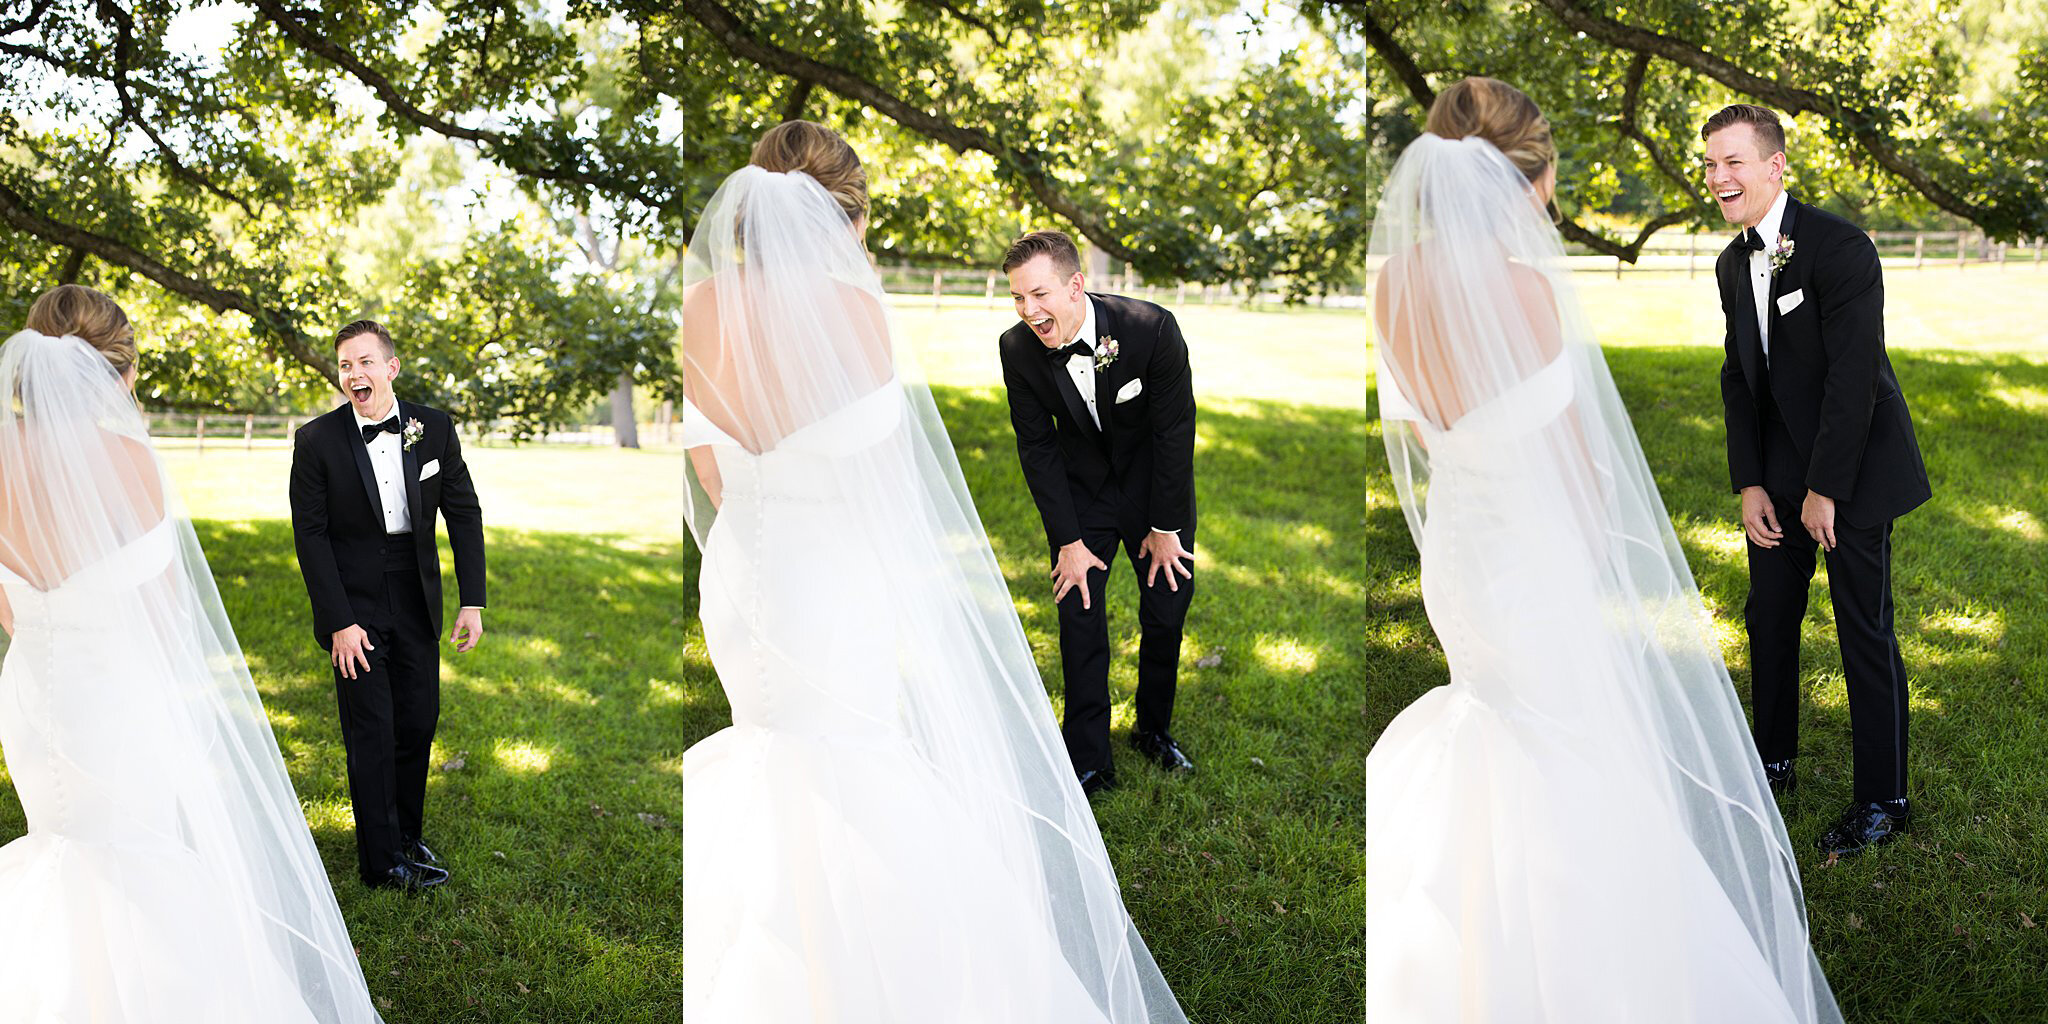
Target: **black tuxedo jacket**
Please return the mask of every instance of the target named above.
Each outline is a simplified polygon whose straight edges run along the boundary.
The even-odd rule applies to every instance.
[[[999,353],[1023,472],[1054,550],[1082,537],[1077,509],[1107,499],[1115,502],[1117,523],[1126,537],[1141,537],[1151,529],[1192,531],[1196,515],[1192,458],[1195,435],[1195,410],[1187,347],[1173,315],[1159,305],[1124,297],[1089,293],[1094,308],[1097,339],[1114,338],[1119,346],[1118,358],[1096,372],[1096,404],[1102,423],[1098,430],[1064,365],[1048,357],[1046,347],[1022,321],[1000,336]],[[1136,380],[1140,392],[1120,403],[1116,396]]]
[[[304,424],[297,432],[289,488],[297,557],[312,604],[314,636],[323,648],[330,647],[333,633],[351,625],[386,625],[383,548],[386,536],[383,513],[366,445],[351,406],[344,406]],[[417,418],[425,429],[422,438],[403,454],[407,499],[413,523],[413,544],[434,632],[439,634],[444,619],[435,523],[437,514],[446,514],[461,606],[485,606],[485,559],[480,507],[450,416],[438,410],[400,401],[395,409],[402,422]],[[424,480],[419,479],[422,468],[439,460],[438,472]]]
[[[1726,325],[1725,358],[1721,373],[1731,484],[1736,491],[1764,483],[1762,438],[1766,404],[1774,402],[1804,463],[1807,489],[1836,501],[1838,514],[1853,526],[1870,527],[1906,514],[1932,495],[1906,403],[1884,347],[1882,272],[1878,254],[1869,236],[1843,219],[1788,197],[1779,233],[1793,239],[1793,253],[1784,268],[1771,276],[1767,310],[1771,341],[1768,362],[1757,325],[1748,250],[1732,241],[1717,260],[1716,273]],[[1790,312],[1781,312],[1781,301],[1799,295]]]

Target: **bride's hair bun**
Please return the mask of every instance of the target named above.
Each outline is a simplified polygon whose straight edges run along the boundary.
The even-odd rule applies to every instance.
[[[791,120],[770,129],[753,147],[750,163],[773,172],[801,172],[817,180],[837,202],[849,221],[859,223],[870,212],[865,172],[856,153],[842,137],[826,126],[811,121]]]
[[[119,373],[125,373],[137,364],[137,350],[130,321],[119,305],[103,292],[84,286],[66,283],[46,292],[35,301],[28,314],[25,328],[53,337],[76,336],[98,350]]]
[[[1535,102],[1515,87],[1495,79],[1477,76],[1465,78],[1441,91],[1430,108],[1424,130],[1450,140],[1474,136],[1484,139],[1505,155],[1530,182],[1537,182],[1558,157],[1549,122]]]

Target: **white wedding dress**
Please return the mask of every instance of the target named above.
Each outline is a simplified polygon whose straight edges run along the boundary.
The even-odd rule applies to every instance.
[[[718,521],[707,537],[699,581],[706,645],[732,708],[733,724],[685,752],[687,1005],[706,1022],[1097,1022],[1105,1020],[1078,982],[1041,914],[1024,897],[1043,882],[990,871],[1000,860],[970,828],[958,794],[913,747],[899,712],[897,587],[911,585],[845,534],[846,511],[836,499],[832,466],[904,428],[903,391],[894,382],[790,435],[765,454],[751,454],[686,405],[684,445],[713,445],[725,490]]]
[[[1367,1005],[1372,1024],[1813,1024],[1841,1019],[1810,947],[1798,869],[1689,567],[1573,287],[1560,240],[1522,174],[1488,142],[1423,135],[1391,173],[1374,228],[1377,390],[1391,476],[1419,553],[1422,602],[1450,677],[1399,713],[1378,738],[1367,759]]]
[[[126,635],[142,586],[170,570],[175,549],[173,524],[167,519],[133,542],[43,592],[0,565],[0,583],[15,615],[15,634],[0,672],[0,749],[29,822],[29,833],[0,848],[0,1019],[12,1022],[192,1021],[297,1024],[316,1019],[268,947],[252,905],[230,898],[238,880],[221,878],[200,855],[176,781],[201,776],[205,753],[175,740],[186,734],[164,723],[186,715],[179,686]]]
[[[203,554],[149,441],[133,399],[102,355],[78,339],[22,331],[0,345],[0,591],[12,615],[12,636],[0,640],[0,754],[27,818],[28,832],[0,848],[0,1022],[20,1024],[375,1024],[378,1020],[322,864]]]
[[[1784,1024],[1798,1019],[1726,893],[1678,826],[1679,812],[1643,771],[1650,755],[1630,718],[1588,696],[1601,691],[1586,678],[1616,671],[1599,660],[1605,624],[1588,612],[1601,606],[1576,544],[1559,544],[1551,531],[1573,513],[1540,460],[1505,459],[1499,454],[1557,420],[1571,398],[1571,373],[1561,359],[1442,431],[1422,427],[1432,459],[1421,576],[1424,606],[1449,664],[1451,680],[1404,709],[1384,731],[1368,757],[1368,948],[1373,961],[1372,1018],[1375,1022],[1728,1022]]]

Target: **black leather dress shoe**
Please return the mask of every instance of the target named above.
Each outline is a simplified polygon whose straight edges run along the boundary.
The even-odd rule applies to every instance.
[[[449,873],[440,868],[402,860],[387,872],[384,878],[367,883],[374,888],[396,889],[408,892],[420,892],[445,884],[449,879]]]
[[[1116,779],[1113,770],[1106,769],[1102,770],[1089,770],[1078,773],[1078,780],[1085,795],[1092,796],[1097,793],[1115,787]]]
[[[1850,806],[1832,827],[1823,834],[1818,843],[1823,854],[1853,855],[1868,847],[1890,841],[1908,828],[1911,816],[1906,799],[1890,801],[1859,803]]]
[[[1193,771],[1194,765],[1169,734],[1133,731],[1130,741],[1133,747],[1167,772],[1177,774]]]
[[[1796,789],[1797,779],[1792,758],[1782,761],[1764,763],[1763,768],[1771,793],[1778,796],[1787,795]]]
[[[405,844],[402,850],[403,856],[407,859],[417,864],[432,866],[438,866],[442,864],[441,859],[419,839],[413,839]]]

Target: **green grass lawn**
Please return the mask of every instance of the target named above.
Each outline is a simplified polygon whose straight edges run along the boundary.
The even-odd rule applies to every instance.
[[[1826,866],[1812,844],[1850,796],[1848,712],[1830,603],[1819,579],[1805,629],[1801,785],[1782,805],[1802,862],[1815,944],[1848,1020],[1861,1022],[2042,1020],[2040,992],[2048,957],[2048,751],[2048,473],[2048,273],[2022,264],[2005,269],[1890,271],[1887,284],[1888,341],[1932,478],[1935,500],[1897,523],[1894,569],[1899,634],[1912,682],[1910,759],[1916,827],[1903,841]],[[1711,280],[1650,275],[1621,282],[1588,275],[1580,287],[1704,595],[1717,616],[1736,686],[1747,698],[1747,653],[1739,617],[1747,580],[1734,496],[1728,494],[1717,378],[1721,325]],[[1366,524],[1365,729],[1331,744],[1368,743],[1402,707],[1446,678],[1442,657],[1420,607],[1416,559],[1373,428]]]
[[[490,601],[482,646],[463,656],[444,646],[441,721],[427,803],[427,838],[455,873],[451,885],[424,899],[365,889],[356,880],[343,751],[327,657],[312,640],[284,499],[288,453],[221,449],[167,454],[250,663],[378,1004],[391,1024],[462,1022],[673,1022],[681,1017],[681,758],[693,695],[676,641],[682,626],[681,455],[603,449],[479,449],[469,454],[487,519]],[[0,841],[26,828],[11,787],[0,786]]]

